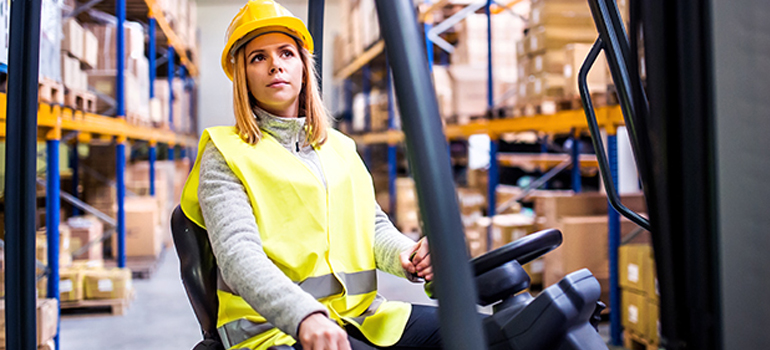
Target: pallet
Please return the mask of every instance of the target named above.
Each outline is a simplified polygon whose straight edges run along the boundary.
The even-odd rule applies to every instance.
[[[56,104],[60,105],[64,104],[64,88],[62,84],[49,79],[45,79],[40,80],[38,84],[38,101],[51,104]]]
[[[659,350],[659,344],[650,341],[628,330],[624,330],[624,348],[631,350]]]
[[[65,92],[64,106],[69,107],[75,110],[79,110],[88,113],[96,113],[97,103],[97,98],[96,94],[86,91],[74,89],[67,88]]]
[[[135,297],[135,291],[132,290],[129,294],[127,298],[119,299],[86,300],[61,302],[62,316],[94,316],[108,314],[114,316],[119,316],[124,315],[131,302]]]

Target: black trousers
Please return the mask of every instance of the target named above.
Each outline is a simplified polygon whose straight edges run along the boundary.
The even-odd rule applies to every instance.
[[[397,350],[420,349],[441,349],[441,341],[439,333],[439,321],[437,312],[438,308],[434,306],[412,305],[412,311],[404,330],[402,337],[397,343],[390,347],[383,348],[375,345],[370,342],[353,326],[346,327],[352,350],[369,350],[380,349]],[[299,342],[292,347],[296,350],[304,350]]]

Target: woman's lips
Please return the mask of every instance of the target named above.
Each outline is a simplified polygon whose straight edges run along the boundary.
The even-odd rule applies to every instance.
[[[267,86],[270,87],[282,87],[290,84],[287,83],[289,82],[281,81],[277,81],[272,83],[271,83]]]

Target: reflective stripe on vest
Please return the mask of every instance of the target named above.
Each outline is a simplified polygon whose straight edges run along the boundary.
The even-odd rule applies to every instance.
[[[299,287],[316,299],[321,299],[342,293],[343,288],[339,281],[341,279],[347,288],[347,295],[355,295],[366,294],[377,290],[376,270],[369,270],[351,273],[337,273],[337,279],[331,274],[308,278],[301,282],[297,283]],[[239,295],[223,282],[220,277],[218,288],[223,291],[237,296]]]
[[[355,295],[364,294],[376,291],[377,283],[375,270],[362,271],[351,273],[337,273],[337,277],[342,280],[347,289],[347,295]],[[306,292],[310,294],[316,299],[320,299],[331,296],[341,294],[343,290],[338,280],[331,274],[321,276],[308,278],[298,284]]]
[[[222,326],[217,329],[224,346],[228,349],[249,339],[275,328],[271,323],[267,322],[258,323],[244,318],[241,318],[230,322]],[[375,314],[380,305],[386,300],[378,294],[375,299],[366,311],[360,316],[351,319],[361,325],[367,317]]]

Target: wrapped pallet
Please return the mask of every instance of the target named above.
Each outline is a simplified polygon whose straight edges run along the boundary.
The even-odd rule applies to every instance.
[[[114,268],[102,270],[96,269],[84,271],[84,295],[86,299],[125,299],[129,297],[132,290],[131,270],[124,268]]]
[[[0,4],[0,64],[8,64],[8,38],[10,18],[9,13],[9,1],[2,1]]]
[[[60,53],[61,49],[62,31],[62,4],[61,0],[42,0],[41,7],[40,51],[39,70],[39,76],[41,80],[48,80],[57,82],[61,82],[61,57]]]

